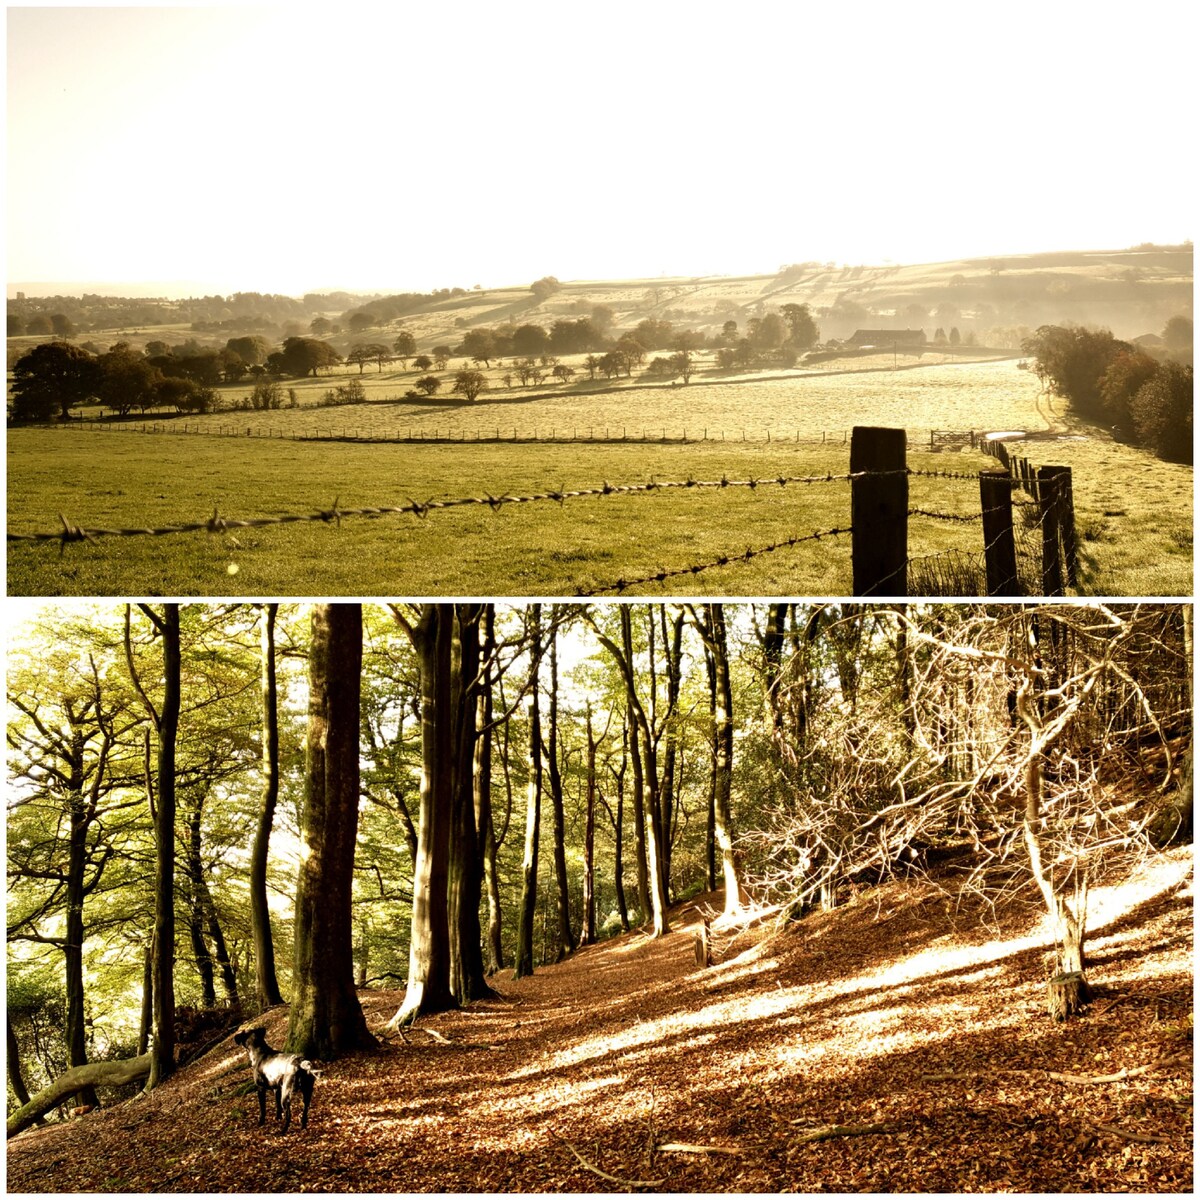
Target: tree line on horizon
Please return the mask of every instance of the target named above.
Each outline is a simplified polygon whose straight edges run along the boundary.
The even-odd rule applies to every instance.
[[[270,381],[313,376],[346,362],[360,367],[398,362],[406,369],[410,360],[417,371],[443,370],[453,354],[489,368],[495,359],[512,356],[512,369],[501,377],[506,386],[538,384],[549,374],[567,384],[578,372],[559,361],[559,356],[589,352],[583,364],[590,378],[630,376],[651,351],[669,348],[675,353],[651,361],[650,376],[689,380],[694,370],[692,352],[709,344],[702,333],[649,317],[627,332],[611,336],[614,314],[607,306],[597,305],[590,316],[554,321],[549,328],[536,323],[469,330],[457,345],[436,345],[429,354],[418,353],[415,335],[403,329],[389,342],[354,343],[343,355],[327,340],[306,336],[287,337],[277,349],[261,333],[233,337],[219,351],[191,339],[175,346],[158,339],[148,342],[144,353],[122,340],[100,354],[62,339],[40,343],[18,358],[13,366],[8,419],[16,424],[70,418],[72,408],[98,401],[120,416],[154,407],[170,407],[181,413],[213,411],[222,403],[215,387],[251,379],[256,385],[246,404],[253,408],[280,408],[283,392]],[[727,321],[715,343],[718,369],[762,365],[792,365],[800,352],[816,343],[820,334],[807,305],[786,304],[777,312],[750,319],[742,337],[735,321]],[[453,389],[472,402],[488,382],[478,370],[465,365],[453,379]],[[433,395],[443,384],[435,375],[419,377],[410,395]],[[327,403],[350,403],[364,398],[360,390],[333,389]]]

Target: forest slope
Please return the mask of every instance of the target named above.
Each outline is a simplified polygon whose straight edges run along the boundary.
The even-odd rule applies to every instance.
[[[735,936],[717,931],[715,965],[697,967],[692,939],[708,897],[673,911],[673,933],[658,942],[636,932],[590,948],[519,983],[497,976],[498,998],[428,1021],[378,1050],[331,1063],[317,1088],[308,1129],[257,1129],[254,1097],[236,1094],[250,1074],[231,1038],[147,1097],[16,1138],[8,1146],[9,1191],[624,1191],[632,1181],[662,1191],[880,1190],[1191,1191],[1192,852],[1189,846],[1164,856],[1125,886],[1096,889],[1090,975],[1098,997],[1083,1017],[1065,1025],[1051,1024],[1043,1009],[1044,930],[1034,907],[1012,900],[983,928],[980,913],[957,908],[929,883],[891,883],[772,935],[769,922]],[[396,1008],[400,992],[364,992],[368,1021],[377,1032]],[[271,1043],[283,1044],[286,1010],[265,1015]],[[831,1125],[878,1127],[813,1141]]]

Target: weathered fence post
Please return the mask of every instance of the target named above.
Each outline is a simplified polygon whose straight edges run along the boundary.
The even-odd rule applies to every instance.
[[[1012,502],[1012,479],[1006,471],[992,469],[980,471],[980,493],[988,596],[1015,596],[1020,594],[1017,572]]]
[[[1062,551],[1063,502],[1061,497],[1064,486],[1064,480],[1061,473],[1065,468],[1054,466],[1043,466],[1038,469],[1038,497],[1042,534],[1043,557],[1042,570],[1043,594],[1047,596],[1061,596],[1065,594],[1063,566],[1064,555]]]
[[[854,595],[907,595],[907,558],[908,481],[906,458],[906,432],[902,429],[855,426],[852,432],[850,447],[850,474],[863,476],[851,480],[852,567]]]
[[[1060,525],[1062,542],[1066,563],[1067,582],[1072,587],[1078,587],[1079,558],[1073,494],[1072,471],[1070,467],[1059,467],[1059,481]]]

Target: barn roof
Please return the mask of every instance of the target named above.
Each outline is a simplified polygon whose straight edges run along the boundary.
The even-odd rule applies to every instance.
[[[848,341],[859,344],[881,344],[918,342],[923,343],[927,340],[923,330],[869,329],[858,329]]]

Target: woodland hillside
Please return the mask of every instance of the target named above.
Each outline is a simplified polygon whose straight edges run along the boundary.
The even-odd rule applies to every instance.
[[[712,966],[698,966],[693,945],[703,914],[721,911],[722,895],[712,892],[671,913],[673,932],[660,940],[635,930],[520,980],[495,976],[497,996],[390,1036],[383,1027],[401,996],[375,987],[360,994],[380,1048],[340,1059],[320,1078],[307,1130],[259,1129],[244,1056],[228,1037],[154,1092],[65,1124],[24,1133],[8,1144],[9,1191],[859,1191],[1190,1192],[1192,1185],[1192,887],[1189,849],[1173,852],[1123,887],[1102,888],[1092,967],[1097,996],[1086,1016],[1066,1026],[1048,1021],[1041,994],[1048,933],[1037,911],[1015,900],[993,911],[955,904],[941,885],[912,880],[861,890],[847,906],[779,928],[767,917],[751,927],[714,928]],[[286,1011],[272,1008],[262,1017],[274,1045],[286,1035]]]
[[[635,1180],[669,1190],[743,1190],[797,1186],[997,1187],[1080,1190],[1129,1166],[1131,1185],[1178,1190],[1190,1047],[1191,609],[1182,605],[538,604],[58,604],[32,609],[11,629],[8,662],[8,1063],[10,1180],[59,1177],[62,1187],[269,1190],[551,1189]],[[321,1065],[315,1121],[287,1132],[316,1184],[265,1154],[244,1054],[228,1036],[262,1022],[270,1044]],[[992,1146],[974,1168],[948,1149],[973,1135],[974,1120]],[[829,1140],[813,1169],[836,1171],[825,1185],[791,1151]]]

